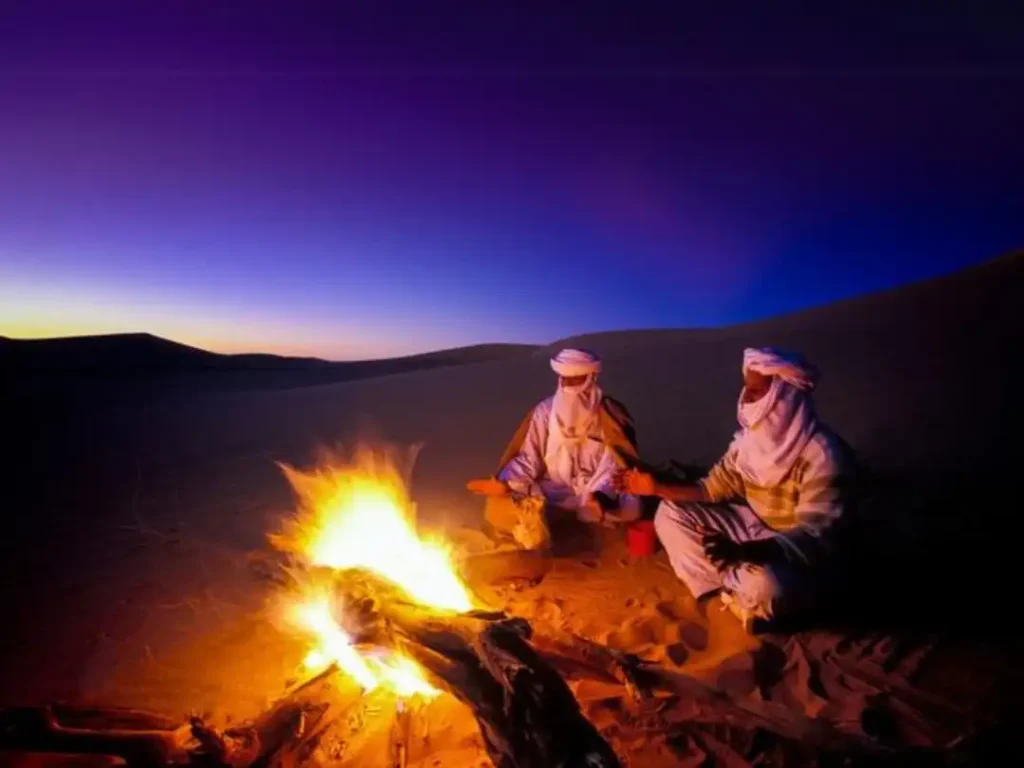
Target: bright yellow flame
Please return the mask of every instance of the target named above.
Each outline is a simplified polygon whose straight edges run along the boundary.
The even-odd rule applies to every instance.
[[[440,692],[431,686],[423,677],[420,668],[409,658],[395,655],[379,658],[370,657],[370,661],[381,682],[385,683],[389,686],[400,696],[409,696],[418,695],[428,698],[432,698]]]
[[[331,614],[330,607],[326,600],[322,600],[298,606],[296,618],[299,624],[315,635],[318,641],[318,646],[314,651],[320,659],[328,659],[335,662],[355,680],[366,692],[377,686],[377,677],[352,645],[348,636],[338,625]]]
[[[313,564],[339,569],[350,568],[365,568],[387,578],[400,586],[419,602],[440,609],[458,611],[468,610],[471,606],[466,590],[452,570],[445,550],[420,541],[406,519],[390,489],[376,485],[372,478],[353,478],[351,482],[340,484],[335,495],[325,501],[322,523],[308,544],[308,555]]]
[[[304,473],[287,466],[282,467],[300,501],[299,514],[287,523],[283,533],[270,538],[276,546],[302,555],[312,564],[334,569],[360,568],[372,571],[400,586],[411,597],[422,604],[443,611],[465,611],[473,607],[468,592],[456,574],[444,547],[419,540],[411,522],[411,507],[401,475],[387,458],[363,451],[350,466],[333,461],[313,471]],[[401,696],[434,696],[437,692],[425,680],[419,667],[410,659],[399,656],[363,657],[331,614],[329,600],[320,598],[301,603],[295,610],[295,622],[316,637],[317,645],[304,662],[307,669],[318,669],[335,662],[367,691],[383,684]]]
[[[321,671],[333,662],[330,657],[323,651],[319,648],[314,648],[308,652],[302,663],[303,667],[310,672],[316,672]]]

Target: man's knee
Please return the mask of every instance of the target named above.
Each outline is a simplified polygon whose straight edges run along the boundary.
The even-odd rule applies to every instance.
[[[696,502],[676,502],[663,500],[657,508],[654,521],[657,530],[680,530],[696,535],[697,523],[703,513],[700,504]]]
[[[488,497],[485,502],[484,515],[485,521],[497,531],[510,534],[519,520],[520,514],[519,509],[512,497]]]
[[[683,505],[668,501],[662,501],[655,513],[654,524],[657,535],[663,546],[667,551],[679,553],[683,550],[697,552],[702,552],[699,534],[689,519],[688,514]]]
[[[679,528],[679,513],[672,502],[662,500],[659,505],[654,516],[654,523],[655,529],[659,537],[664,541],[665,534],[670,534]]]
[[[495,531],[512,537],[522,549],[545,549],[551,546],[551,535],[547,520],[545,501],[539,497],[529,497],[518,500],[507,497],[490,497],[485,507],[485,520]]]

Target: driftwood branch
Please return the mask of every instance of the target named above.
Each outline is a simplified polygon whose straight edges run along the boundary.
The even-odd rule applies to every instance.
[[[398,650],[416,660],[438,687],[446,690],[468,705],[477,721],[489,755],[497,768],[524,768],[528,766],[618,766],[618,760],[613,750],[584,716],[561,674],[530,644],[532,629],[525,620],[505,618],[497,613],[439,614],[408,600],[397,587],[365,573],[342,572],[336,582],[335,593],[339,606],[338,617],[345,616],[346,630],[362,641]]]
[[[187,727],[172,724],[156,715],[127,709],[75,709],[44,706],[0,711],[0,750],[12,750],[106,755],[120,757],[130,766],[159,766],[187,762],[190,737]]]

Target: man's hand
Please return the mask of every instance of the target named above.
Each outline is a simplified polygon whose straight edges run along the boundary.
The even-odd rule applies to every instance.
[[[705,556],[719,571],[738,565],[744,561],[742,544],[733,540],[723,533],[716,531],[706,531],[702,534],[701,541]]]
[[[701,542],[706,556],[720,571],[740,564],[765,565],[771,563],[781,552],[778,542],[773,539],[766,539],[737,542],[720,532],[707,530],[702,533]]]
[[[613,527],[625,521],[622,516],[619,501],[603,491],[598,490],[588,495],[581,506],[581,511],[577,518],[586,522],[598,522],[607,527]]]
[[[466,488],[471,492],[480,495],[496,497],[497,496],[504,496],[509,493],[509,489],[506,483],[494,477],[482,479],[475,479],[468,482]]]
[[[617,484],[619,492],[640,496],[650,496],[655,495],[656,485],[654,477],[649,473],[634,468],[626,470],[620,474],[617,480]]]
[[[597,503],[602,511],[606,513],[613,511],[618,508],[618,503],[616,499],[613,498],[603,491],[598,490],[593,492],[591,495],[592,500]]]
[[[601,523],[604,517],[604,512],[600,503],[592,494],[588,494],[581,502],[577,510],[577,519],[582,522],[591,523]]]

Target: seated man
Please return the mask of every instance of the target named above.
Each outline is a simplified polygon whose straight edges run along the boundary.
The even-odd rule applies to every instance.
[[[655,518],[655,527],[675,572],[699,601],[718,593],[749,632],[766,626],[767,620],[789,616],[808,606],[814,596],[812,586],[821,583],[821,568],[829,558],[838,523],[845,509],[849,474],[842,443],[816,416],[811,395],[817,373],[799,357],[767,349],[746,349],[743,362],[744,386],[737,405],[740,428],[725,455],[700,484],[687,486],[664,484],[645,473],[633,469],[624,474],[619,485],[630,493],[663,497]]]
[[[616,482],[626,462],[636,458],[635,434],[630,415],[623,405],[604,395],[596,381],[602,364],[595,354],[581,350],[565,349],[551,360],[551,368],[560,376],[556,393],[533,408],[520,427],[501,460],[497,477],[471,481],[467,489],[490,497],[485,514],[487,521],[498,530],[512,533],[522,547],[531,548],[547,546],[549,536],[543,518],[543,507],[550,506],[575,512],[580,520],[593,523],[639,515],[638,499],[617,497]]]

